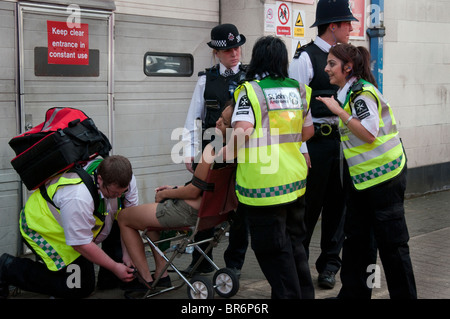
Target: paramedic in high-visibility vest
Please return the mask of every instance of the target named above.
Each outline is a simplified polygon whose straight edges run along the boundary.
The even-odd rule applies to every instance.
[[[89,296],[95,290],[95,275],[94,264],[106,268],[124,282],[131,282],[134,278],[132,264],[127,252],[123,249],[123,263],[114,261],[98,246],[108,235],[118,212],[124,207],[136,206],[138,202],[138,192],[131,164],[124,156],[114,155],[88,162],[83,168],[91,175],[97,187],[100,200],[98,214],[94,214],[94,198],[77,173],[65,172],[46,182],[45,186],[49,197],[54,202],[55,207],[43,197],[39,188],[30,196],[20,214],[20,231],[26,243],[42,262],[26,258],[14,257],[4,253],[0,258],[0,295],[4,298],[8,297],[9,286],[14,286],[23,290],[63,298],[81,298]]]
[[[340,118],[339,127],[344,156],[344,183],[347,209],[344,229],[345,235],[341,276],[342,287],[337,298],[363,298],[370,299],[373,286],[373,269],[377,262],[377,247],[383,265],[389,292],[391,298],[416,299],[417,295],[415,282],[408,244],[409,236],[404,214],[404,194],[406,186],[406,155],[399,134],[392,108],[379,91],[370,69],[370,54],[366,48],[345,44],[339,44],[330,49],[325,70],[329,76],[331,83],[339,86],[338,97],[340,104],[333,98],[318,97],[335,114]]]
[[[279,37],[267,36],[259,39],[254,46],[247,74],[248,81],[237,88],[234,95],[236,104],[232,120],[233,127],[231,141],[218,154],[228,161],[237,156],[236,191],[239,202],[246,206],[252,246],[260,266],[272,289],[271,297],[275,299],[314,298],[314,290],[306,254],[302,241],[305,237],[304,212],[304,202],[303,197],[306,187],[307,165],[304,157],[300,151],[301,143],[313,136],[313,124],[309,113],[310,87],[288,78],[288,53],[284,43]]]

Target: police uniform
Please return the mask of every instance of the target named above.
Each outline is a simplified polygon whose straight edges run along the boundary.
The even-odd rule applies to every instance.
[[[391,298],[416,299],[417,295],[408,243],[409,237],[404,214],[404,194],[406,186],[406,156],[398,133],[396,120],[389,104],[373,85],[365,81],[352,78],[339,93],[339,99],[347,113],[360,121],[363,126],[376,137],[374,142],[369,144],[356,137],[341,120],[339,126],[345,159],[344,184],[347,200],[347,209],[345,227],[346,238],[343,247],[343,263],[341,271],[342,288],[339,293],[338,298],[366,298],[370,300],[373,281],[369,279],[375,268],[378,250],[383,266]]]
[[[210,142],[210,137],[203,138],[204,131],[208,128],[215,127],[216,122],[224,108],[225,103],[231,99],[233,93],[239,82],[245,78],[245,66],[240,63],[232,69],[234,74],[229,76],[225,76],[226,68],[223,64],[219,63],[213,67],[205,70],[199,73],[199,77],[193,94],[185,123],[185,133],[182,139],[186,146],[186,158],[197,155],[205,145]],[[201,122],[202,131],[197,131],[198,126]],[[202,137],[197,135],[202,133]]]
[[[311,162],[311,167],[308,177],[308,186],[306,196],[306,215],[305,219],[308,235],[304,243],[307,250],[316,224],[321,214],[321,252],[316,262],[316,268],[319,273],[318,281],[320,286],[324,288],[333,288],[335,284],[335,275],[339,270],[341,265],[340,252],[342,247],[343,237],[344,205],[342,182],[340,175],[340,152],[339,135],[337,127],[338,118],[332,114],[322,102],[316,100],[317,96],[327,97],[336,96],[338,87],[330,84],[328,76],[324,70],[327,63],[327,56],[331,45],[318,36],[313,42],[297,49],[289,70],[290,76],[296,79],[301,83],[306,83],[312,88],[311,109],[316,134],[306,143]],[[310,27],[326,26],[331,23],[358,21],[352,14],[351,6],[348,0],[337,0],[333,1],[319,0],[317,4],[315,23]],[[306,153],[305,148],[301,152]]]
[[[341,159],[338,126],[338,117],[331,113],[325,105],[316,99],[317,96],[336,96],[338,87],[330,84],[328,76],[324,71],[327,59],[328,52],[331,46],[318,36],[314,41],[296,51],[295,57],[290,66],[290,76],[294,78],[309,84],[312,89],[311,110],[316,134],[306,143],[311,162],[311,167],[307,178],[306,209],[305,222],[308,234],[304,242],[305,248],[309,251],[310,242],[318,219],[321,214],[321,239],[320,244],[321,252],[315,263],[319,276],[319,284],[331,289],[334,283],[326,281],[322,281],[320,276],[329,272],[334,274],[339,271],[341,264],[340,254],[344,237],[343,225],[345,206],[340,170]]]
[[[199,77],[191,101],[185,123],[185,132],[183,138],[185,157],[194,158],[193,169],[201,156],[203,148],[211,141],[212,136],[208,136],[208,128],[214,127],[224,108],[226,103],[233,98],[233,93],[240,82],[245,79],[246,66],[240,63],[228,70],[222,63],[218,64],[199,73]],[[243,264],[248,243],[248,237],[247,226],[243,216],[242,207],[238,207],[238,211],[233,220],[230,231],[229,244],[224,256],[227,267],[240,270]],[[239,33],[235,25],[229,24],[221,24],[211,29],[211,40],[207,45],[216,50],[226,50],[243,45],[246,41],[245,36]],[[213,236],[213,229],[200,232],[196,237],[196,241]],[[214,270],[208,261],[204,260],[197,269],[210,272]],[[194,249],[191,265],[184,272],[189,273],[192,267],[201,255]],[[212,249],[207,253],[212,259]]]
[[[303,194],[305,193],[307,169],[305,160],[300,151],[302,128],[309,109],[310,89],[291,79],[282,80],[266,77],[261,80],[247,82],[235,91],[236,104],[232,120],[232,126],[239,121],[254,123],[254,130],[245,146],[240,148],[237,156],[238,164],[236,178],[236,193],[240,203],[246,205],[252,246],[261,268],[272,288],[272,298],[314,298],[314,290],[305,251],[302,243],[305,233],[303,217],[304,213]]]

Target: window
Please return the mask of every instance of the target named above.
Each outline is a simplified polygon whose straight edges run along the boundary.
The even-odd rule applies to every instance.
[[[191,54],[169,53],[165,53],[147,52],[144,57],[144,73],[148,76],[167,76],[188,77],[193,74],[193,57]]]

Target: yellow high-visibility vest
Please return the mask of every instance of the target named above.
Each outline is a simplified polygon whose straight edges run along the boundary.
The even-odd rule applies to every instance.
[[[348,164],[351,177],[354,185],[357,190],[363,190],[391,179],[398,175],[404,169],[406,162],[406,156],[399,135],[397,128],[397,124],[392,110],[389,104],[378,90],[370,83],[364,80],[360,80],[352,86],[343,107],[346,112],[351,115],[352,111],[353,100],[360,94],[368,94],[374,97],[378,105],[379,125],[379,132],[374,142],[370,144],[363,141],[354,135],[341,120],[339,126],[343,148],[344,156]]]
[[[255,116],[254,130],[249,139],[239,151],[237,160],[238,164],[236,176],[236,191],[239,201],[245,204],[255,206],[264,206],[281,204],[294,201],[305,193],[306,187],[307,166],[304,157],[299,150],[302,143],[302,127],[309,108],[311,89],[305,85],[300,85],[297,81],[287,78],[283,80],[267,77],[262,80],[247,82],[238,87],[234,94],[236,100],[241,91],[245,90]]]
[[[56,271],[65,267],[71,263],[81,255],[72,248],[73,247],[66,244],[65,237],[60,214],[60,210],[44,199],[38,188],[28,199],[25,206],[21,211],[19,224],[21,233],[23,237],[31,247],[42,259],[49,270]],[[75,172],[65,172],[46,183],[47,193],[51,200],[58,189],[70,185],[82,184],[81,178]],[[94,214],[95,220],[95,225],[92,230],[94,238],[98,235],[103,228],[104,222]],[[88,172],[95,170],[101,160],[95,160],[88,169]],[[105,209],[104,201],[100,200],[99,212],[106,213]],[[119,205],[119,211],[121,206]]]

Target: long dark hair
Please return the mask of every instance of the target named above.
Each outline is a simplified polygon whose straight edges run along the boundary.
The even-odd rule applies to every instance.
[[[251,61],[248,67],[246,75],[247,80],[253,80],[257,75],[261,76],[267,73],[271,77],[284,79],[288,77],[288,68],[289,62],[287,49],[285,43],[280,38],[273,36],[265,36],[258,39],[253,48]]]
[[[368,50],[364,47],[360,46],[356,47],[350,44],[341,43],[334,46],[330,49],[330,53],[343,62],[342,66],[342,70],[344,73],[344,67],[347,63],[351,62],[353,65],[352,71],[349,76],[355,76],[371,83],[376,87],[378,86],[371,70],[370,54]]]

